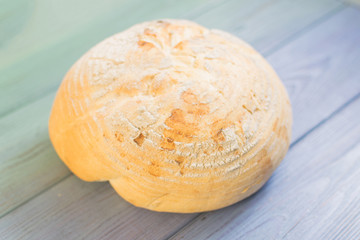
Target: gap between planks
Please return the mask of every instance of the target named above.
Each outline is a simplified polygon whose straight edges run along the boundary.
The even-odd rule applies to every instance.
[[[327,20],[341,11],[346,9],[342,4],[331,11],[326,14],[325,14],[318,19],[311,23],[307,26],[292,35],[280,42],[271,49],[268,49],[270,50],[264,52],[264,56],[268,56],[273,54],[280,50],[282,48],[296,39],[300,36],[304,34],[308,31],[318,26]]]
[[[2,214],[0,215],[0,219],[6,216],[6,215],[19,208],[36,198],[36,197],[41,195],[49,190],[59,184],[63,181],[67,179],[69,177],[73,175],[71,172],[70,173],[65,175],[65,176],[39,192],[35,195],[34,195],[15,207],[6,211]]]

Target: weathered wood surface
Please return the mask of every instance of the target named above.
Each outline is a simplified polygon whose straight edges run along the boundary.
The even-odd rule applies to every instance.
[[[80,41],[86,42],[82,45],[93,44],[94,39],[98,41],[98,35],[112,34],[106,31],[116,32],[118,28],[123,28],[127,21],[136,21],[131,18],[120,25],[106,25],[105,30],[100,29],[94,34],[93,28],[88,27],[86,34],[74,39],[70,32],[67,37],[71,39],[57,43],[45,50],[40,49],[31,56],[38,61],[32,63],[31,59],[24,61],[30,64],[35,64],[33,69],[23,74],[22,78],[14,82],[9,78],[3,78],[7,81],[1,81],[0,95],[9,98],[6,102],[0,100],[0,105],[15,104],[12,98],[20,97],[27,97],[31,98],[30,104],[13,109],[0,119],[0,125],[5,131],[0,137],[0,152],[1,156],[0,173],[0,190],[2,197],[0,201],[0,216],[5,214],[42,191],[70,174],[67,169],[59,160],[51,146],[47,134],[47,121],[54,93],[47,84],[51,84],[57,87],[66,70],[74,60],[71,56],[78,57],[86,50],[81,46]],[[302,4],[304,1],[296,1],[292,4],[286,4],[282,1],[273,2],[265,1],[239,1],[235,0],[222,2],[218,0],[202,5],[195,9],[190,11],[192,5],[188,8],[190,12],[184,11],[180,14],[187,15],[210,27],[215,27],[227,29],[234,25],[240,26],[245,25],[242,29],[249,39],[265,46],[269,39],[278,39],[274,42],[280,43],[285,40],[288,36],[301,30],[324,15],[339,9],[339,4],[333,1],[325,0],[313,2],[309,0],[305,1],[308,5]],[[245,29],[255,29],[263,24],[267,25],[263,17],[277,19],[272,17],[277,8],[284,12],[293,12],[285,23],[282,19],[278,21],[272,20],[272,24],[277,25],[268,30],[249,32]],[[155,17],[165,17],[173,11],[176,6],[165,8],[154,9]],[[229,21],[226,15],[229,11],[236,15],[234,9],[238,9],[240,21]],[[4,72],[16,75],[25,70],[22,67],[23,62],[14,62],[18,70],[10,72],[11,68]],[[47,59],[65,50],[62,48],[69,48],[70,53],[51,59]],[[34,93],[40,89],[46,92],[46,96],[36,100],[37,94]],[[306,6],[294,10],[294,3]],[[4,87],[8,86],[16,90],[16,94]],[[279,32],[287,33],[289,34],[276,37]],[[9,56],[12,51],[3,49]],[[259,45],[259,49],[262,53],[264,51]],[[27,184],[34,181],[38,184]],[[42,76],[45,72],[49,77]],[[216,18],[217,22],[210,22]],[[124,8],[129,6],[123,3]],[[40,36],[35,37],[38,41]]]
[[[339,12],[326,21],[312,28],[307,32],[285,45],[279,50],[268,57],[269,61],[276,70],[286,86],[292,103],[294,120],[293,139],[297,139],[312,127],[316,123],[330,115],[334,110],[340,107],[354,96],[360,92],[360,71],[359,67],[360,59],[360,11],[349,8]]]
[[[113,190],[108,183],[88,183],[80,180],[74,176],[71,176],[37,198],[4,217],[1,222],[0,238],[8,239],[12,238],[17,239],[25,238],[38,239],[125,239],[129,236],[129,239],[161,239],[173,234],[174,226],[183,226],[188,220],[191,215],[180,214],[158,213],[134,207],[120,198]],[[19,220],[17,213],[28,218]]]
[[[268,182],[258,193],[243,201],[227,208],[218,211],[201,214],[175,235],[171,238],[173,239],[237,239],[360,239],[360,207],[360,189],[359,185],[360,177],[360,120],[358,111],[360,107],[360,94],[355,100],[296,144],[294,144],[283,162]]]
[[[87,8],[88,14],[81,12],[83,1],[78,0],[79,5],[69,10],[65,8],[71,1],[38,1],[36,6],[26,1],[9,1],[0,10],[0,37],[0,217],[0,239],[80,239],[132,239],[139,238],[154,239],[173,238],[198,239],[212,237],[261,239],[265,238],[308,238],[327,239],[337,237],[349,239],[359,237],[359,188],[355,186],[359,175],[359,114],[360,70],[358,66],[360,59],[360,12],[353,9],[346,9],[340,2],[327,0],[315,1],[234,1],[183,1],[177,4],[173,1],[105,1],[101,7],[92,2]],[[66,70],[76,58],[97,41],[134,23],[145,20],[165,17],[186,17],[212,28],[221,28],[244,38],[264,53],[282,78],[289,91],[294,110],[294,138],[295,142],[284,162],[269,182],[259,193],[244,201],[223,210],[202,214],[170,214],[156,213],[133,207],[117,196],[107,183],[85,183],[70,174],[54,153],[47,135],[47,120],[55,90]],[[73,13],[65,21],[59,11],[66,11]],[[47,22],[40,22],[50,16],[55,17]],[[43,38],[44,32],[50,32],[49,36]],[[75,25],[65,27],[75,20]]]

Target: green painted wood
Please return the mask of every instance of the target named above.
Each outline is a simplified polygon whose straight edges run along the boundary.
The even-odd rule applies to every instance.
[[[201,6],[208,2],[204,0],[186,0],[179,4],[174,0],[157,0],[153,1],[139,0],[110,0],[100,1],[75,0],[57,1],[40,0],[32,2],[25,1],[21,4],[10,7],[3,21],[0,38],[0,117],[36,99],[56,90],[66,72],[75,61],[91,47],[101,40],[134,24],[147,20],[161,18],[176,18],[185,13],[193,11],[195,14]],[[22,15],[29,17],[23,19],[24,23],[19,23],[13,28],[6,27],[15,14],[16,19],[21,8]]]
[[[63,177],[69,174],[67,170],[59,160],[52,148],[47,135],[47,119],[49,114],[54,93],[47,93],[47,90],[41,93],[49,95],[27,106],[20,108],[0,119],[0,127],[6,131],[0,135],[0,154],[1,158],[0,167],[0,190],[2,197],[0,201],[0,216],[4,214],[58,181]],[[58,53],[65,52],[63,56],[58,56],[52,61],[42,57],[41,53],[33,55],[33,59],[37,59],[34,64],[46,63],[46,67],[43,72],[35,68],[28,72],[30,76],[26,81],[34,82],[34,86],[30,87],[23,82],[15,83],[20,85],[10,85],[14,87],[21,85],[22,89],[28,91],[30,95],[38,90],[52,80],[53,82],[60,81],[61,77],[64,73],[71,63],[65,49],[60,48]],[[207,17],[200,14],[196,15],[201,21],[210,20],[214,18],[218,19],[218,24],[222,21],[227,21],[227,18],[222,17],[225,13],[224,8],[230,10],[236,7],[235,1],[229,1],[221,4],[219,1],[215,1],[203,5],[194,10],[192,14],[199,12],[205,12]],[[253,18],[252,22],[261,22],[255,20],[259,9],[270,9],[269,15],[273,13],[271,2],[264,5],[264,2],[255,3],[252,1],[240,1],[241,5],[236,6],[239,9],[245,8],[247,3],[251,11],[242,14]],[[299,16],[298,18],[290,19],[297,27],[291,29],[291,33],[309,24],[309,20]],[[264,43],[270,38],[274,38],[273,32],[267,32],[267,35],[261,32],[261,36],[268,36],[262,38]],[[10,91],[6,93],[7,102],[0,102],[0,104],[12,104],[10,100],[14,93]],[[335,6],[329,3],[329,7],[323,3],[327,1],[321,1],[323,7],[329,11]],[[283,22],[277,22],[278,28],[280,30]],[[36,180],[37,184],[28,185],[29,182],[35,182]],[[25,70],[19,64],[20,72]],[[313,122],[307,124],[307,128],[311,127]],[[327,11],[319,10],[319,15]],[[314,121],[321,119],[322,116],[318,116]],[[282,10],[291,12],[292,8]],[[260,20],[265,13],[261,11]],[[191,14],[182,10],[182,14]],[[289,28],[287,21],[285,28]],[[303,20],[302,26],[298,23]],[[13,74],[18,73],[14,69]],[[250,28],[253,26],[249,25],[246,27]],[[253,35],[255,40],[257,35]],[[49,52],[53,51],[50,47]],[[274,2],[275,5],[280,2]],[[281,5],[282,8],[287,5]],[[29,63],[30,60],[24,61]],[[318,6],[318,2],[314,5]],[[306,15],[305,11],[302,15]],[[59,61],[63,61],[60,65]],[[27,166],[31,163],[31,167]],[[211,11],[211,14],[206,12]]]
[[[297,0],[293,1],[281,0],[274,1],[268,0],[251,1],[249,0],[213,1],[208,9],[205,0],[184,0],[179,4],[174,0],[169,1],[161,0],[152,1],[136,0],[119,1],[107,0],[99,6],[98,2],[81,0],[53,1],[40,0],[37,4],[33,3],[24,6],[23,15],[29,15],[27,24],[18,24],[16,30],[17,34],[6,32],[0,40],[1,45],[0,52],[0,117],[57,89],[65,73],[76,60],[92,46],[103,39],[136,23],[150,19],[163,18],[189,18],[212,28],[219,28],[230,31],[244,38],[263,52],[268,51],[282,42],[305,26],[320,18],[324,15],[339,8],[340,3],[334,0]],[[65,11],[67,6],[71,6],[72,11],[64,17],[56,9]]]

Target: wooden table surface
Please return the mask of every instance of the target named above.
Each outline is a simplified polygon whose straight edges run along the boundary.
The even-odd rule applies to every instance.
[[[360,10],[356,4],[357,0],[346,2],[331,0],[186,0],[180,1],[150,0],[33,0],[0,0],[0,239],[279,239],[360,239]],[[273,66],[288,89],[293,108],[294,120],[292,144],[285,159],[264,187],[250,198],[224,209],[198,214],[180,214],[158,213],[134,207],[118,196],[108,183],[90,183],[82,181],[69,172],[54,151],[48,137],[47,122],[54,95],[65,73],[74,62],[79,57],[97,42],[138,22],[161,18],[184,18],[193,20],[210,28],[217,28],[228,31],[246,40],[265,56]]]

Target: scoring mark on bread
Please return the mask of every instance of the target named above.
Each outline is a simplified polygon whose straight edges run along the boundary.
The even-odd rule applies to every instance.
[[[120,142],[123,142],[124,140],[124,138],[122,134],[118,132],[114,132],[116,133],[114,134],[116,139]]]
[[[141,133],[133,140],[138,146],[142,146],[143,143],[145,139],[145,136]]]
[[[163,138],[163,141],[161,143],[161,148],[167,150],[174,150],[175,148],[174,138],[173,140],[171,137],[166,137],[168,138]]]
[[[161,175],[161,171],[159,165],[155,162],[151,162],[151,164],[148,168],[148,170],[149,174],[155,177],[159,177]]]
[[[243,108],[251,114],[253,114],[253,113],[250,109],[245,106],[247,105],[242,105]]]
[[[143,40],[139,40],[137,44],[138,44],[138,46],[144,50],[148,50],[154,47],[154,44],[151,43]]]

